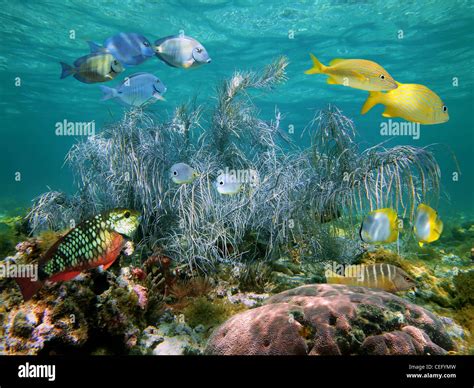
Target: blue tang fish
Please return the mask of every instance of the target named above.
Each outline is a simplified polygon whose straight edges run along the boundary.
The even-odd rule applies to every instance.
[[[92,53],[97,52],[105,51],[110,53],[120,62],[125,66],[133,66],[141,64],[155,54],[152,46],[148,39],[141,34],[133,33],[120,33],[111,37],[110,37],[105,40],[103,46],[101,46],[94,42],[88,42]]]
[[[166,86],[162,83],[160,79],[154,75],[149,73],[142,72],[140,73],[136,73],[127,78],[118,86],[114,88],[103,86],[101,88],[103,95],[102,100],[117,98],[122,104],[132,106],[140,106],[153,98],[164,100],[162,96],[167,90]]]
[[[193,38],[185,35],[174,35],[165,37],[156,41],[154,48],[157,57],[170,66],[175,67],[189,69],[187,68],[196,67],[211,62],[209,55],[203,45]]]

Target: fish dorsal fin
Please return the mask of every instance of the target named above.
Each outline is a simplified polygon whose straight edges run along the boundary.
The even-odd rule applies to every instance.
[[[362,271],[363,273],[365,269],[365,266],[363,265],[346,265],[345,270],[345,277],[358,277]]]
[[[334,59],[332,59],[329,63],[330,66],[332,66],[342,62],[346,61],[346,59],[336,58]]]
[[[177,39],[179,38],[189,40],[194,40],[194,39],[182,34],[177,34],[173,35],[170,35],[159,39],[155,41],[155,46],[160,46],[166,41],[173,39]]]
[[[98,44],[98,43],[91,41],[87,41],[88,45],[89,45],[90,51],[91,53],[95,53],[106,52],[107,50],[103,47]]]

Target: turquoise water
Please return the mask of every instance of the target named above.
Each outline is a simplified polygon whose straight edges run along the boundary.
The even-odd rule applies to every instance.
[[[326,84],[324,76],[306,76],[303,71],[312,66],[308,55],[311,51],[325,64],[335,57],[366,58],[378,62],[399,82],[424,84],[436,92],[449,108],[450,120],[445,124],[422,126],[419,141],[408,137],[395,137],[387,145],[408,144],[422,146],[437,143],[449,146],[458,159],[462,174],[458,182],[451,179],[456,167],[446,148],[438,147],[436,155],[441,167],[444,191],[441,204],[444,211],[474,212],[473,196],[474,174],[472,170],[473,114],[474,17],[472,1],[426,1],[412,2],[388,1],[237,1],[232,3],[223,1],[4,1],[0,2],[0,92],[1,136],[0,154],[1,208],[28,201],[49,189],[74,192],[72,172],[63,165],[65,154],[79,138],[55,135],[55,123],[65,120],[82,122],[95,120],[97,130],[121,117],[124,108],[112,101],[100,102],[101,93],[97,85],[83,84],[70,77],[61,81],[59,60],[69,63],[88,52],[87,40],[101,41],[119,32],[140,32],[151,41],[181,31],[196,38],[205,46],[212,58],[211,64],[187,71],[169,67],[154,57],[135,69],[129,69],[107,85],[114,86],[124,77],[138,71],[154,72],[167,86],[166,102],[159,102],[148,108],[158,117],[168,117],[177,105],[195,96],[210,109],[213,105],[216,85],[235,71],[260,68],[281,54],[289,57],[288,82],[272,93],[253,93],[253,98],[265,117],[271,118],[277,105],[284,116],[283,127],[294,125],[297,138],[312,117],[315,110],[333,102],[355,121],[363,148],[389,139],[380,135],[381,105],[363,116],[359,113],[367,92]],[[14,180],[17,172],[21,172],[21,181]],[[14,85],[17,77],[21,79],[21,86]],[[71,29],[76,39],[70,39]],[[453,85],[454,76],[459,84]]]

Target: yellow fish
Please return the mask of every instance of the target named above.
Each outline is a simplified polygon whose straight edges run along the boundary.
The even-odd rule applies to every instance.
[[[330,270],[326,271],[327,282],[331,284],[342,284],[354,286],[359,286],[382,289],[389,292],[394,292],[407,290],[415,288],[417,284],[405,271],[400,268],[390,264],[382,263],[367,265],[356,265],[346,266],[343,275]]]
[[[61,79],[65,78],[71,75],[78,80],[84,83],[90,83],[105,82],[113,79],[120,73],[124,71],[123,65],[111,54],[104,52],[100,52],[87,55],[79,58],[74,62],[73,66],[67,64],[63,62],[60,62],[62,68]]]
[[[385,117],[399,117],[409,121],[424,124],[435,124],[447,122],[449,118],[447,106],[442,101],[438,95],[425,86],[417,84],[402,84],[397,82],[399,87],[386,93],[378,92],[370,92],[368,98],[362,108],[361,113],[364,114],[377,104],[382,104],[386,107],[382,115]]]
[[[382,209],[378,209],[371,212],[365,217],[361,225],[359,233],[362,240],[367,243],[377,244],[391,243],[397,241],[399,229],[398,224],[398,217],[396,211],[390,208],[384,208]]]
[[[327,84],[338,84],[368,91],[382,91],[396,89],[397,85],[396,82],[384,68],[372,61],[360,59],[333,59],[328,66],[323,65],[313,54],[309,54],[313,62],[313,67],[305,72],[305,74],[317,74],[319,73],[328,75]]]
[[[438,240],[443,230],[443,222],[438,218],[438,214],[435,210],[428,206],[424,204],[419,204],[417,208],[417,212],[415,216],[414,225],[414,233],[419,243],[420,247],[422,247],[424,243],[430,243]]]

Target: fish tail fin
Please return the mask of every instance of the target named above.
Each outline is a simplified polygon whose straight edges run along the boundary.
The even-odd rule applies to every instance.
[[[103,101],[114,98],[118,95],[117,91],[115,88],[107,87],[109,86],[100,85],[101,90],[103,94],[101,101]]]
[[[35,281],[30,278],[24,277],[15,278],[15,279],[19,287],[23,297],[24,301],[28,301],[30,299],[42,288],[43,284],[43,282],[39,281],[40,280]]]
[[[60,62],[60,63],[62,67],[62,72],[60,78],[61,79],[63,79],[69,76],[75,72],[75,68],[63,62]]]
[[[361,114],[364,114],[368,112],[374,106],[380,103],[381,103],[382,92],[369,92],[369,95],[363,106],[361,110]]]
[[[91,53],[95,53],[103,51],[105,51],[105,48],[96,43],[92,41],[87,41],[87,43],[89,46],[90,51]]]
[[[305,71],[305,74],[311,74],[324,73],[324,71],[326,68],[314,55],[310,53],[310,57],[311,57],[313,63],[313,67],[312,68]]]

